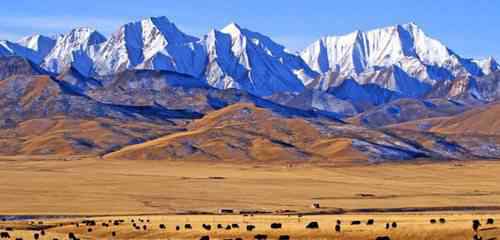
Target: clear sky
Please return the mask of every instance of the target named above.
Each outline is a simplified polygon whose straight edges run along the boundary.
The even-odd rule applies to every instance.
[[[494,0],[148,0],[6,0],[1,2],[0,13],[0,39],[14,40],[22,36],[34,33],[40,33],[49,35],[68,31],[72,28],[84,26],[93,27],[108,35],[115,31],[119,26],[127,22],[151,16],[166,16],[188,34],[202,36],[212,28],[220,29],[231,22],[236,22],[246,28],[266,34],[292,50],[300,50],[321,36],[345,34],[357,30],[367,30],[378,27],[414,22],[420,26],[430,35],[439,39],[456,52],[466,57],[474,57],[493,56],[500,59],[500,1]]]

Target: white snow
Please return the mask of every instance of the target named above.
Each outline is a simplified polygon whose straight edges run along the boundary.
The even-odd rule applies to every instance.
[[[150,18],[140,21],[127,24],[121,27],[108,41],[104,43],[97,55],[95,63],[95,70],[98,75],[107,75],[127,69],[138,69],[161,70],[172,71],[198,77],[202,74],[206,59],[203,47],[198,38],[187,35],[181,31],[165,17]]]
[[[358,31],[342,36],[331,36],[320,39],[301,52],[301,57],[310,65],[312,69],[323,74],[322,80],[313,87],[323,90],[340,85],[343,80],[351,78],[362,84],[370,83],[411,96],[420,96],[428,90],[433,85],[439,81],[451,79],[464,72],[474,75],[480,75],[481,71],[477,65],[470,60],[462,58],[450,50],[441,42],[426,35],[422,29],[413,23],[399,25],[362,32]],[[392,71],[389,78],[380,77],[389,70]],[[332,73],[338,75],[336,79],[328,78]]]
[[[94,46],[104,42],[107,39],[101,34],[95,30],[90,28],[77,28],[65,35],[61,35],[57,38],[55,46],[52,49],[44,59],[42,66],[49,71],[56,73],[60,73],[73,65],[83,68],[89,68],[88,64],[93,61],[89,59],[91,54],[87,52],[94,50]]]
[[[243,89],[260,96],[265,96],[280,92],[299,92],[304,90],[303,81],[308,81],[318,75],[311,70],[299,56],[291,54],[281,45],[278,44],[268,37],[241,27],[235,23],[231,23],[220,31],[214,30],[210,31],[204,39],[204,43],[208,57],[208,62],[205,77],[210,85],[220,88],[238,88]]]
[[[267,36],[244,28],[233,22],[220,30],[212,30],[201,39],[184,33],[165,17],[153,17],[123,25],[108,40],[96,30],[88,28],[78,28],[54,39],[40,35],[35,35],[24,38],[15,43],[0,40],[0,56],[10,56],[15,55],[25,57],[49,71],[59,73],[72,67],[85,76],[110,75],[129,69],[140,69],[168,71],[190,76],[206,82],[213,87],[224,89],[233,88],[243,89],[259,96],[266,96],[281,92],[302,92],[306,86],[323,91],[340,86],[348,79],[355,81],[355,87],[363,92],[350,94],[357,98],[380,100],[383,96],[367,96],[379,94],[385,89],[392,94],[414,97],[422,96],[440,81],[452,80],[459,75],[481,76],[500,69],[494,59],[475,60],[462,58],[439,41],[426,35],[424,31],[414,23],[393,26],[367,31],[356,31],[343,36],[331,36],[322,38],[304,50],[298,55],[290,52]],[[345,95],[349,95],[345,90],[354,83],[349,83],[336,90]],[[362,85],[375,85],[381,88],[366,87]]]

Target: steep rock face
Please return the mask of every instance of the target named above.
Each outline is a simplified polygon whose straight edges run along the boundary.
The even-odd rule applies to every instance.
[[[8,57],[15,56],[22,57],[28,59],[33,62],[39,64],[42,60],[42,59],[39,54],[35,51],[31,49],[22,46],[16,43],[15,43],[8,41],[0,41],[0,57]]]
[[[37,53],[37,57],[41,60],[45,58],[55,46],[57,41],[53,38],[37,34],[34,35],[25,37],[16,42],[18,44],[33,51]]]
[[[92,53],[95,52],[98,45],[106,41],[106,38],[101,34],[95,30],[88,28],[78,28],[73,30],[68,34],[59,36],[56,41],[55,45],[44,59],[42,65],[43,68],[53,73],[59,73],[73,66],[83,72],[88,72],[92,63]]]
[[[358,31],[344,36],[323,38],[304,50],[299,56],[290,52],[267,36],[241,27],[233,23],[219,31],[214,29],[201,39],[185,34],[165,17],[154,17],[123,25],[109,40],[93,29],[79,28],[54,39],[39,35],[28,36],[17,42],[0,41],[0,56],[19,56],[28,59],[38,72],[37,65],[78,93],[85,94],[100,88],[111,90],[113,83],[127,91],[117,91],[126,94],[133,94],[136,98],[166,103],[173,101],[161,100],[161,95],[174,92],[181,88],[197,88],[208,101],[194,108],[212,109],[211,105],[218,105],[218,98],[206,97],[218,91],[206,90],[209,86],[222,90],[236,89],[247,92],[254,97],[267,97],[287,106],[315,111],[326,111],[338,116],[349,116],[401,98],[449,98],[480,102],[496,100],[498,95],[496,73],[500,67],[494,59],[474,60],[462,58],[437,40],[428,36],[416,25],[412,23],[362,32]],[[116,92],[104,94],[100,89],[99,95],[106,96],[113,95],[112,99],[126,99],[117,96]],[[17,72],[11,67],[3,71],[5,76]],[[183,89],[181,94],[193,95]],[[139,93],[154,96],[138,96]]]
[[[431,90],[432,86],[441,81],[450,80],[461,74],[469,74],[473,76],[481,76],[485,74],[485,67],[479,66],[475,61],[461,57],[449,49],[442,43],[426,35],[423,30],[413,23],[362,32],[358,31],[344,36],[336,37],[325,37],[314,43],[301,53],[302,58],[310,65],[312,69],[323,73],[322,81],[306,82],[311,87],[323,90],[340,85],[346,79],[352,78],[361,84],[375,84],[392,91],[395,91],[405,96],[422,97]],[[382,76],[389,71],[390,75]]]
[[[201,76],[203,71],[206,59],[205,53],[203,47],[199,42],[198,38],[190,36],[182,32],[172,23],[165,17],[150,18],[137,22],[132,22],[121,27],[107,42],[103,44],[97,55],[94,66],[94,71],[99,75],[108,75],[129,69],[165,70],[193,76]]]
[[[298,92],[303,91],[304,87],[301,81],[308,81],[317,75],[298,57],[286,51],[284,47],[276,43],[269,38],[263,35],[240,27],[239,25],[232,23],[224,28],[222,31],[212,30],[205,38],[205,43],[208,55],[208,62],[205,74],[208,83],[214,87],[223,89],[232,88],[236,88],[245,90],[260,96],[264,96],[279,92]]]
[[[500,66],[494,58],[490,57],[489,58],[478,60],[474,60],[474,64],[475,63],[480,67],[483,72],[483,73],[487,75],[500,70]]]

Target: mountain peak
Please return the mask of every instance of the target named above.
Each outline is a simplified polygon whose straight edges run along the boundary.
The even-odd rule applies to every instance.
[[[221,32],[232,35],[241,34],[243,29],[241,26],[234,22],[232,22],[229,24],[221,30]]]
[[[415,22],[412,21],[406,24],[405,25],[413,27],[420,28],[418,24]]]
[[[56,39],[42,35],[38,34],[34,34],[36,35],[27,36],[17,41],[17,44],[34,51],[37,52],[40,58],[44,58],[52,50],[56,43]]]

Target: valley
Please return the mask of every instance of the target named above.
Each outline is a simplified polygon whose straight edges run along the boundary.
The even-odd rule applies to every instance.
[[[309,212],[342,209],[346,210],[399,208],[500,207],[498,182],[499,178],[497,173],[500,165],[494,161],[408,164],[385,164],[373,166],[352,166],[336,167],[308,164],[259,164],[229,160],[222,162],[200,161],[196,162],[176,161],[142,161],[112,160],[78,157],[59,159],[55,157],[29,159],[28,155],[15,158],[2,158],[0,168],[0,189],[2,193],[0,212],[7,215],[54,215],[165,214],[199,212],[209,212],[216,213],[219,208],[230,208],[240,210],[256,210],[270,212],[285,210]],[[321,203],[321,209],[310,209],[313,202]]]
[[[44,158],[20,156],[15,158],[0,158],[0,192],[0,211],[7,219],[0,223],[0,229],[12,228],[9,236],[30,239],[44,229],[43,239],[65,239],[70,232],[82,239],[111,238],[114,231],[116,239],[199,239],[203,236],[208,236],[212,239],[251,239],[260,234],[272,239],[287,235],[294,239],[335,239],[358,240],[374,239],[378,236],[389,236],[393,239],[409,240],[426,238],[439,239],[471,239],[474,234],[472,230],[472,219],[482,220],[481,236],[491,238],[500,235],[497,224],[485,225],[488,218],[499,219],[500,201],[499,174],[500,164],[494,161],[439,163],[422,162],[418,164],[385,164],[373,166],[354,166],[334,167],[306,164],[289,165],[275,164],[254,164],[228,160],[223,163],[172,161],[137,161],[94,159],[85,157],[61,158],[55,156]],[[242,214],[217,215],[220,209],[230,209]],[[305,229],[310,222],[319,222],[319,229]],[[97,222],[96,226],[86,226],[81,221],[90,219]],[[335,232],[336,220],[343,222],[341,232]],[[270,225],[277,222],[283,224],[283,229],[271,229]],[[430,224],[430,219],[445,219],[446,223]],[[397,222],[397,228],[386,229],[386,223]],[[238,228],[227,230],[226,225],[238,224]],[[202,223],[211,225],[211,231],[202,228]],[[245,229],[248,224],[256,227],[252,232]],[[350,225],[353,220],[360,220],[362,225]],[[118,226],[108,221],[124,220]],[[365,225],[369,219],[374,219],[374,225]],[[185,229],[184,224],[190,224],[193,228]],[[313,203],[319,204],[320,208],[312,208]],[[139,225],[139,231],[133,227],[134,223]],[[222,225],[222,229],[217,228],[218,223]]]
[[[484,224],[476,228],[484,239],[492,240],[499,236],[500,200],[500,67],[494,58],[474,59],[461,56],[414,23],[400,24],[338,36],[322,37],[301,51],[293,52],[265,35],[233,23],[198,37],[185,33],[166,17],[151,17],[121,25],[110,37],[88,27],[77,27],[66,33],[51,37],[35,34],[16,41],[0,40],[0,238],[47,239],[160,239],[337,239],[356,240],[473,239],[472,221],[479,218]],[[275,222],[283,222],[283,227],[269,228]],[[336,230],[337,220],[343,222],[342,229]]]

